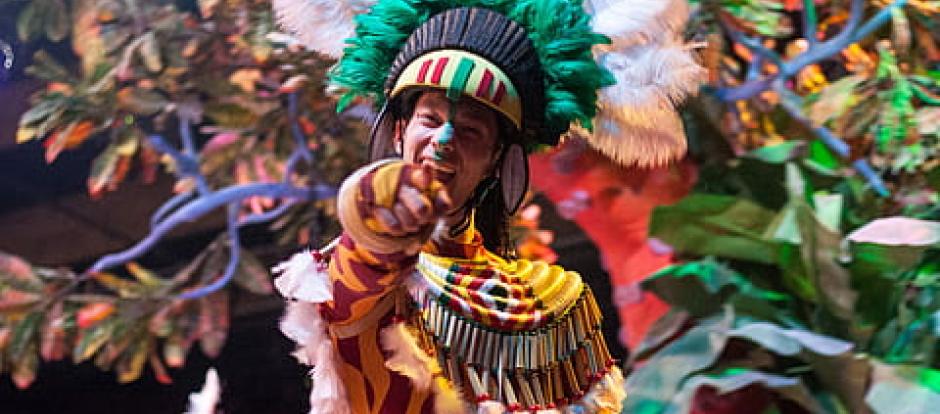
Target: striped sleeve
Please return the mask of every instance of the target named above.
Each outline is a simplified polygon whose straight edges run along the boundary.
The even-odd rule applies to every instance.
[[[343,325],[357,321],[367,314],[387,293],[391,291],[401,282],[406,270],[412,269],[417,259],[417,255],[407,255],[403,253],[383,254],[372,253],[358,245],[348,234],[344,233],[332,256],[329,266],[329,272],[333,287],[333,300],[324,310],[323,314],[331,323]]]

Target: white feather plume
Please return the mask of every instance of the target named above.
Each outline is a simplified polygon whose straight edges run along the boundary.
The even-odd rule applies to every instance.
[[[592,23],[594,30],[612,37],[614,44],[599,46],[594,50],[599,62],[615,76],[616,84],[599,91],[599,110],[594,122],[594,134],[575,128],[576,132],[586,136],[593,146],[623,165],[658,166],[682,157],[687,147],[683,126],[675,110],[676,106],[697,90],[706,72],[695,60],[689,46],[680,41],[680,34],[687,20],[689,9],[686,0],[588,0],[594,13]]]
[[[340,58],[345,45],[345,39],[352,37],[355,29],[354,16],[367,12],[377,0],[273,0],[273,6],[278,24],[285,28],[309,49],[314,50],[334,58]]]
[[[592,16],[592,27],[596,32],[604,34],[612,38],[615,46],[625,46],[631,44],[654,41],[681,31],[687,21],[689,13],[689,7],[686,0],[585,0],[586,9]]]

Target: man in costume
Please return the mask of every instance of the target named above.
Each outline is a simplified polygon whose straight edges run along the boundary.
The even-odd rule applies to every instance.
[[[591,291],[578,274],[542,262],[515,259],[505,232],[506,222],[521,204],[528,186],[527,152],[556,144],[572,123],[589,132],[596,114],[599,88],[613,85],[618,78],[595,60],[592,48],[610,40],[592,30],[590,17],[579,2],[567,0],[381,0],[355,19],[358,25],[331,77],[332,84],[347,93],[340,104],[357,95],[373,98],[381,108],[373,128],[370,155],[373,161],[346,179],[336,200],[343,234],[322,252],[300,253],[279,268],[278,289],[291,300],[281,329],[299,344],[298,359],[312,366],[311,412],[564,412],[619,413],[623,391],[622,376],[608,352],[600,328],[601,316]]]

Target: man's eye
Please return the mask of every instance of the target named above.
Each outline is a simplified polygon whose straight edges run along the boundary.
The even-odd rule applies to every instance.
[[[427,126],[435,127],[440,125],[443,123],[441,119],[435,115],[429,114],[422,114],[418,116],[421,123]]]

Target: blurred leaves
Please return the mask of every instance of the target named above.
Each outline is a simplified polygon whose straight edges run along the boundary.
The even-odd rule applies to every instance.
[[[890,30],[876,31],[840,50],[826,48],[851,19],[849,2],[831,1],[697,0],[687,35],[709,43],[703,54],[717,100],[701,99],[694,124],[704,119],[721,134],[689,134],[691,148],[700,148],[701,174],[695,191],[676,204],[655,209],[649,234],[671,246],[680,262],[648,277],[641,285],[669,303],[673,310],[657,323],[653,338],[640,349],[628,381],[637,391],[629,395],[625,412],[853,412],[897,412],[902,397],[913,400],[910,412],[928,412],[937,399],[937,342],[940,335],[940,247],[937,233],[940,180],[940,111],[940,84],[932,76],[938,57],[936,23],[940,9],[923,2],[889,13]],[[722,93],[755,87],[797,62],[799,68],[745,98],[724,99]],[[873,167],[872,174],[884,181],[891,195],[881,198],[858,174],[862,160]],[[863,23],[891,2],[860,2]],[[818,22],[812,31],[792,22]],[[815,55],[814,64],[800,59]]]

